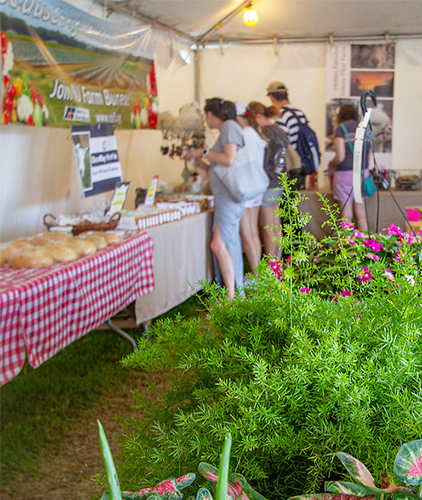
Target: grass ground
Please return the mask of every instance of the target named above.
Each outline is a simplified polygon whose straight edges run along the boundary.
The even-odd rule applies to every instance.
[[[61,436],[74,426],[84,420],[85,414],[125,391],[130,393],[129,386],[138,375],[121,366],[120,360],[132,351],[130,344],[110,331],[94,331],[70,345],[35,370],[26,364],[20,374],[0,389],[0,424],[1,428],[0,449],[0,467],[1,487],[5,487],[16,482],[17,478],[36,476],[42,466],[57,446]],[[184,303],[161,317],[171,316],[178,313],[187,316],[198,314],[201,307],[197,297],[193,297]],[[140,329],[128,331],[135,339],[139,338],[144,332]],[[67,453],[72,454],[71,448]],[[13,498],[25,498],[17,496]]]

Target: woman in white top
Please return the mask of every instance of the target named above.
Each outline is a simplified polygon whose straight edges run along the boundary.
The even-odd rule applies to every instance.
[[[262,245],[259,233],[258,218],[263,195],[262,194],[246,202],[242,218],[240,222],[240,232],[243,250],[247,258],[252,274],[257,274],[256,268],[260,262],[262,251]],[[236,118],[238,122],[242,127],[243,136],[247,147],[256,152],[257,160],[257,168],[264,168],[264,162],[266,142],[253,127],[249,125],[247,115],[248,113],[246,104],[240,102],[236,102]]]

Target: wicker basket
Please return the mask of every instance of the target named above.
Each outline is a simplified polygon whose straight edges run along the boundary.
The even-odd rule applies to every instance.
[[[72,227],[72,231],[73,235],[77,235],[83,232],[90,231],[104,231],[111,230],[115,230],[121,217],[121,213],[117,212],[111,216],[107,222],[105,221],[98,223],[93,223],[88,220],[85,220],[78,224],[67,226],[64,227]],[[43,218],[44,224],[50,231],[52,227],[56,227],[58,226],[56,217],[51,214],[45,214]]]

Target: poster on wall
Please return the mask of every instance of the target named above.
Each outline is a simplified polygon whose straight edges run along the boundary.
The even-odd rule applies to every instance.
[[[105,192],[114,190],[116,186],[121,180],[122,172],[117,150],[117,143],[114,134],[114,130],[113,125],[73,126],[71,133],[74,148],[74,156],[80,194],[82,198],[91,196]]]
[[[144,25],[124,26],[91,15],[62,0],[1,0],[0,22],[1,36],[1,93],[2,107],[1,124],[6,125],[17,124],[31,126],[69,127],[73,125],[94,124],[113,124],[116,129],[141,128],[157,128],[158,98],[154,67],[151,27]]]
[[[373,146],[375,154],[375,160],[380,171],[385,172],[391,169],[392,155],[392,135],[393,113],[395,58],[395,47],[391,44],[358,44],[336,43],[329,46],[327,53],[326,118],[326,150],[325,159],[326,171],[328,175],[328,163],[334,154],[333,147],[335,129],[339,124],[337,118],[338,112],[342,104],[354,104],[358,109],[361,118],[360,99],[364,92],[370,90],[374,92],[377,97],[377,103],[375,107],[371,99],[367,99],[366,104],[368,108],[372,108],[370,121],[373,135]]]

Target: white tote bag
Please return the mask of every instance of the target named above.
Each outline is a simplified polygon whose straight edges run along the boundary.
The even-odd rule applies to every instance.
[[[264,193],[269,185],[270,180],[263,167],[262,163],[255,152],[255,151],[245,146],[237,151],[234,166],[215,165],[214,172],[230,193],[233,199],[238,202],[244,202]]]

